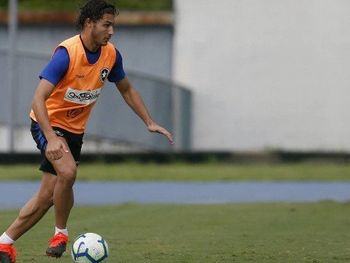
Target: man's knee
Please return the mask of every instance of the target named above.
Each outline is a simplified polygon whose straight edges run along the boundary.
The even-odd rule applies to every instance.
[[[73,186],[74,182],[75,182],[77,169],[75,164],[73,165],[68,165],[59,169],[58,168],[57,174],[58,178],[57,179],[62,183],[64,183]]]

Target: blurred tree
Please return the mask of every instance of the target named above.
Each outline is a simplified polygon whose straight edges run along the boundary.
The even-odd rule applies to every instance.
[[[4,9],[8,7],[8,0],[0,0],[0,9]]]
[[[85,0],[68,0],[52,1],[48,2],[47,0],[18,0],[18,4],[21,11],[26,10],[34,11],[38,10],[53,11],[75,11],[87,1]],[[171,11],[173,7],[173,0],[111,0],[110,2],[114,3],[120,10],[143,11]],[[0,0],[0,9],[7,9],[8,4],[8,0]]]

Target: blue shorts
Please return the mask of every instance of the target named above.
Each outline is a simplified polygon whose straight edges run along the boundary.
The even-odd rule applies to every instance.
[[[34,140],[38,148],[41,152],[42,157],[42,161],[39,169],[44,172],[50,173],[54,175],[58,175],[50,161],[45,157],[45,152],[47,145],[47,141],[42,130],[41,129],[38,123],[32,120],[31,127],[31,133]],[[83,134],[75,134],[67,131],[61,128],[53,127],[56,134],[61,137],[65,138],[66,141],[77,165],[78,165],[82,146],[83,142]]]

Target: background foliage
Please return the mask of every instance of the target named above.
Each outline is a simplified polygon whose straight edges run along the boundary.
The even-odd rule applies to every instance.
[[[87,0],[63,0],[57,1],[37,0],[18,0],[19,10],[24,11],[51,11],[75,11],[79,10],[79,7],[83,5]],[[172,0],[110,0],[109,2],[113,3],[121,10],[144,11],[168,11],[172,10]],[[7,9],[8,4],[8,0],[0,0],[0,10]]]

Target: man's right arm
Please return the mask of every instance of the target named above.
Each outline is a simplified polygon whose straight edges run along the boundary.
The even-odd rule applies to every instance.
[[[45,136],[48,143],[45,152],[48,159],[52,160],[56,160],[60,159],[63,155],[62,151],[69,152],[65,145],[61,140],[55,133],[49,121],[48,113],[46,105],[46,101],[52,92],[54,90],[55,86],[45,79],[41,79],[37,88],[34,94],[32,102],[32,108],[35,115],[37,121]]]
[[[67,152],[68,151],[62,142],[57,136],[51,126],[49,120],[48,113],[46,105],[46,101],[49,97],[53,91],[55,87],[61,80],[64,76],[68,68],[69,64],[69,57],[67,52],[65,48],[61,47],[56,50],[54,55],[51,60],[41,73],[39,78],[41,79],[33,97],[32,104],[32,108],[35,115],[37,121],[45,136],[48,143],[46,150],[46,154],[48,159],[55,160],[62,158],[62,149]]]
[[[55,136],[57,136],[56,135],[50,124],[47,110],[46,103],[45,103],[48,98],[53,91],[55,87],[54,85],[45,79],[41,79],[35,91],[32,101],[32,108],[35,115],[36,119],[40,126],[47,140]]]

